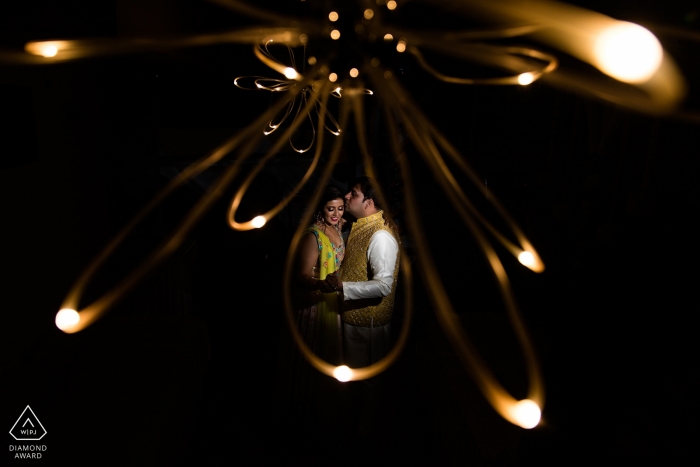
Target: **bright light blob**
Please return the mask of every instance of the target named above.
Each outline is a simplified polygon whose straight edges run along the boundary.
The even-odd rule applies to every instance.
[[[41,55],[48,58],[48,57],[52,57],[56,56],[58,52],[58,48],[54,45],[45,45],[41,50]]]
[[[293,68],[289,67],[287,67],[284,71],[284,75],[289,79],[295,79],[299,76],[297,72]]]
[[[533,400],[525,399],[518,402],[512,407],[511,412],[514,419],[515,423],[523,428],[529,429],[533,428],[539,424],[541,417],[541,411],[538,405]]]
[[[604,29],[595,40],[594,52],[599,68],[605,73],[621,81],[629,83],[642,83],[648,81],[660,67],[663,57],[663,49],[657,38],[648,30],[636,24],[627,22],[618,22],[613,25]]]
[[[351,379],[353,375],[353,371],[348,366],[343,365],[336,367],[333,371],[333,375],[338,381],[342,382],[346,382]]]
[[[535,77],[533,73],[527,72],[528,73],[523,73],[519,75],[517,79],[519,84],[525,86],[523,85],[528,85],[532,83],[535,79]]]
[[[518,259],[520,263],[527,267],[531,268],[535,267],[536,264],[536,260],[534,256],[531,252],[527,251],[523,251],[518,255]]]
[[[63,331],[68,331],[80,322],[80,314],[75,310],[67,308],[62,309],[56,314],[55,323],[58,328]]]

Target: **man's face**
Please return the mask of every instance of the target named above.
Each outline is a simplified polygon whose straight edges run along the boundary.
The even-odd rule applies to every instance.
[[[361,188],[359,184],[357,184],[346,194],[344,198],[345,202],[345,211],[357,218],[361,218],[366,217],[365,210],[365,206],[367,202],[363,202],[364,198],[364,194],[361,192]]]

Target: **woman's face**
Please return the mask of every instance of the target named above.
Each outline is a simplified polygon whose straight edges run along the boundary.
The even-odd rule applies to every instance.
[[[323,216],[324,222],[328,225],[334,226],[338,224],[343,215],[344,211],[344,201],[339,198],[338,199],[332,200],[325,204],[323,208]]]

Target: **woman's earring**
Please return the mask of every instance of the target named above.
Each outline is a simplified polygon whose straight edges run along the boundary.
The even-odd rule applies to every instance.
[[[316,224],[320,227],[324,226],[323,225],[323,219],[322,215],[318,212],[315,214],[315,218]]]

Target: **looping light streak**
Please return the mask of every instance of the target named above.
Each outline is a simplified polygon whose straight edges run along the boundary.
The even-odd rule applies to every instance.
[[[686,83],[671,57],[665,53],[657,40],[644,33],[646,48],[639,52],[640,41],[607,42],[603,45],[601,41],[612,31],[631,28],[640,31],[641,26],[618,20],[596,12],[564,3],[544,0],[513,0],[495,1],[464,0],[452,4],[456,13],[461,12],[470,16],[476,16],[487,22],[514,22],[534,24],[540,26],[538,30],[532,32],[531,37],[535,40],[556,48],[596,67],[602,72],[617,80],[626,80],[629,84],[615,86],[600,80],[592,81],[584,74],[567,73],[562,77],[559,72],[547,76],[547,82],[571,91],[583,92],[605,100],[651,114],[666,114],[675,110],[686,94]],[[617,74],[617,65],[610,69],[601,53],[617,48],[619,56],[624,56],[625,60],[635,58],[627,65],[637,69],[648,70],[629,81],[626,77],[627,73]]]
[[[472,215],[484,227],[515,257],[519,257],[524,251],[528,252],[530,260],[524,265],[538,273],[544,271],[544,264],[534,248],[517,224],[510,216],[496,197],[489,193],[474,170],[468,164],[465,159],[447,140],[424,115],[420,113],[416,105],[407,114],[412,115],[413,123],[409,128],[423,128],[426,132],[420,136],[416,135],[414,144],[419,145],[424,154],[429,155],[429,161],[436,177],[443,181],[440,185],[452,198],[453,203],[462,216],[469,219],[468,223],[472,222]],[[439,145],[453,163],[466,175],[471,179],[475,186],[494,207],[511,230],[516,239],[518,244],[514,243],[496,229],[480,212],[472,203],[450,171],[441,155]],[[394,84],[392,88],[394,93],[399,95],[405,104],[411,101],[408,95],[399,88],[398,84]]]
[[[222,44],[258,44],[273,41],[294,47],[301,45],[299,37],[302,30],[288,27],[280,28],[267,27],[263,28],[254,28],[184,37],[180,37],[156,39],[146,38],[124,39],[94,39],[38,41],[28,42],[23,49],[29,54],[42,57],[43,59],[29,62],[39,64],[43,63],[117,54],[131,53],[148,50],[164,50],[189,47],[198,47]],[[314,32],[314,27],[304,26]]]
[[[263,90],[273,92],[283,92],[289,90],[293,85],[292,81],[264,77],[250,76],[242,76],[234,79],[234,85],[240,89],[249,90]],[[245,81],[253,80],[252,85],[247,85]]]
[[[418,62],[423,69],[438,79],[445,82],[457,84],[480,85],[500,85],[529,84],[535,81],[544,75],[553,71],[558,67],[558,60],[554,56],[536,50],[519,47],[505,47],[499,48],[502,54],[511,56],[516,55],[534,58],[546,63],[547,64],[543,67],[525,72],[519,72],[514,75],[504,77],[484,78],[478,79],[453,77],[442,74],[429,65],[417,47],[413,46],[408,46],[408,52],[415,56]],[[508,62],[504,61],[502,65],[504,68],[509,66]]]
[[[89,265],[84,270],[70,289],[63,302],[57,317],[63,319],[65,309],[74,310],[80,315],[77,324],[60,329],[67,333],[73,333],[83,330],[106,313],[141,280],[179,247],[187,234],[221,195],[225,189],[238,174],[243,164],[253,152],[263,136],[259,128],[283,107],[285,102],[281,100],[255,120],[245,129],[231,138],[206,156],[189,166],[168,183],[162,190],[127,223]],[[111,289],[90,304],[81,309],[80,304],[84,291],[96,273],[131,233],[145,218],[151,211],[182,185],[234,151],[238,150],[236,159],[214,183],[211,189],[197,202],[171,234],[170,238],[162,243],[129,274]]]
[[[331,96],[338,98],[342,98],[342,92],[344,91],[350,94],[356,95],[357,94],[374,95],[373,91],[369,89],[360,89],[355,87],[348,89],[344,90],[341,86],[334,88],[331,92]]]
[[[259,172],[263,169],[269,159],[278,153],[285,139],[281,137],[273,146],[258,162],[241,185],[230,203],[227,218],[230,227],[235,230],[245,231],[257,228],[252,220],[240,223],[235,220],[235,215],[247,190],[250,186]],[[313,173],[320,159],[323,145],[323,132],[321,132],[313,160],[304,176],[287,197],[270,210],[261,216],[267,220],[271,219],[287,205],[306,183]],[[316,106],[319,94],[323,96],[320,105],[325,109],[329,93],[330,82],[325,81],[322,88],[322,93],[313,93],[310,99],[305,102],[304,114],[309,115],[309,110]],[[291,126],[285,131],[289,138],[301,123],[301,119],[296,118]],[[325,125],[326,112],[319,112],[319,125]]]
[[[544,390],[536,357],[518,310],[504,269],[497,255],[478,224],[477,219],[484,223],[483,219],[473,215],[473,205],[461,197],[463,193],[442,160],[435,141],[450,155],[458,155],[427,121],[418,108],[411,101],[395,80],[384,80],[379,70],[367,67],[366,71],[382,97],[394,155],[400,162],[402,155],[399,146],[395,118],[399,119],[413,144],[438,180],[438,184],[443,190],[474,236],[490,264],[502,295],[506,309],[525,356],[530,386],[528,397],[541,410],[544,403]],[[462,327],[451,303],[448,294],[439,278],[439,273],[426,244],[422,242],[415,242],[418,264],[423,272],[422,277],[427,289],[440,325],[485,397],[496,411],[507,420],[524,427],[529,423],[516,416],[518,403],[500,384],[474,349]],[[404,185],[405,206],[416,206],[412,179],[405,164],[398,163]],[[408,228],[416,239],[424,236],[418,209],[405,209]],[[491,195],[489,199],[501,213],[513,229],[514,223]],[[461,165],[471,179],[476,178],[475,185],[481,188],[480,180],[468,166]],[[503,236],[499,234],[497,240],[503,240]]]
[[[400,280],[405,282],[404,293],[405,308],[403,326],[397,341],[387,355],[377,362],[366,367],[358,368],[349,368],[344,365],[336,366],[325,361],[315,354],[304,341],[297,328],[292,304],[291,291],[293,287],[291,282],[295,254],[300,240],[311,220],[312,212],[308,210],[300,223],[292,239],[284,268],[283,291],[283,298],[288,327],[300,352],[309,363],[320,372],[342,381],[355,381],[367,379],[378,375],[394,363],[403,350],[408,338],[412,316],[412,271],[410,262],[405,255],[401,254]],[[362,110],[362,88],[358,87],[356,92],[350,94],[351,98],[341,101],[341,125],[345,126],[350,112],[354,112],[356,121],[364,121],[364,117]],[[328,160],[318,182],[319,186],[325,186],[329,181],[334,167],[338,160],[342,141],[342,137],[336,139]],[[314,205],[319,201],[323,190],[316,190],[309,204]],[[364,127],[359,125],[358,139],[362,140],[360,144],[366,148],[364,141]],[[380,189],[380,199],[387,199]]]
[[[291,80],[301,81],[303,79],[302,75],[296,72],[295,67],[295,62],[293,53],[291,47],[287,46],[290,55],[291,67],[286,66],[277,60],[269,51],[268,47],[274,40],[267,40],[265,43],[254,48],[254,52],[257,58],[267,66],[285,76]]]

